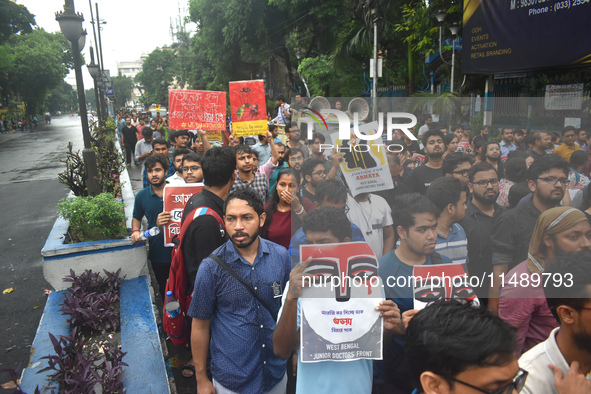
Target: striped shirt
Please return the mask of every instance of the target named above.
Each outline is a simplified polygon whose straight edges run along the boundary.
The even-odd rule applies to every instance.
[[[453,263],[463,264],[465,268],[468,259],[467,258],[468,254],[467,249],[467,238],[464,229],[458,223],[454,223],[449,232],[447,238],[438,233],[437,236],[437,242],[435,251],[451,259]]]

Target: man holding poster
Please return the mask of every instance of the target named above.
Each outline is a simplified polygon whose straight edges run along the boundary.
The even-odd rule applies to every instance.
[[[372,389],[372,361],[362,358],[351,361],[326,361],[311,363],[303,362],[298,356],[297,393],[309,393],[313,392],[324,393],[370,393]],[[289,282],[283,294],[283,306],[279,313],[279,318],[273,336],[273,346],[275,354],[279,357],[285,359],[289,358],[293,350],[300,350],[300,334],[301,318],[300,299],[305,278],[310,279],[312,275],[307,271],[312,261],[311,257],[296,266],[291,272]],[[323,207],[314,210],[304,217],[303,226],[307,245],[314,245],[342,243],[349,242],[352,236],[350,223],[342,210],[332,207]],[[376,314],[383,320],[384,342],[387,342],[390,337],[401,332],[401,322],[399,310],[393,301],[379,301],[375,308]],[[344,317],[344,326],[348,324],[348,318]]]

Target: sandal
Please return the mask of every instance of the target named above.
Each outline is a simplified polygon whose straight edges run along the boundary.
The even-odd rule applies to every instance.
[[[195,368],[193,365],[189,364],[184,364],[181,369],[181,373],[184,378],[194,378],[195,374]]]

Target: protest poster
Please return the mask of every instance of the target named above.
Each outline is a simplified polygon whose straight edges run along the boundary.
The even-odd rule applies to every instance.
[[[335,146],[339,146],[339,152],[343,154],[343,160],[341,163],[341,170],[352,194],[354,198],[358,194],[390,189],[393,188],[393,184],[386,156],[386,147],[382,145],[376,144],[374,140],[359,140],[351,130],[350,140],[340,140],[338,132],[331,134],[332,141],[335,141]],[[359,126],[359,133],[367,135],[373,135],[377,134],[378,122],[373,122]]]
[[[185,129],[226,130],[226,93],[224,92],[171,89],[169,92],[169,125],[171,129]]]
[[[229,83],[230,104],[232,119],[232,130],[235,137],[255,136],[268,133],[266,102],[263,80],[254,80],[252,81],[238,81]]]
[[[413,289],[414,309],[423,309],[432,302],[442,299],[448,300],[453,299],[469,302],[475,305],[480,305],[479,301],[474,291],[470,286],[471,282],[462,265],[463,264],[454,264],[418,265],[413,267]]]
[[[193,195],[199,193],[202,189],[204,185],[202,184],[188,184],[180,186],[175,186],[167,185],[164,187],[163,200],[163,212],[171,212],[172,218],[164,227],[164,240],[165,246],[174,246],[172,240],[174,236],[180,234],[182,216],[185,205]]]
[[[382,359],[383,329],[383,319],[379,317],[379,312],[374,309],[384,298],[382,285],[378,272],[378,262],[368,244],[363,242],[308,245],[300,245],[300,252],[302,259],[313,258],[306,269],[306,273],[311,275],[314,280],[304,283],[300,300],[301,311],[300,344],[301,361],[309,363],[328,361],[349,361],[363,359]]]

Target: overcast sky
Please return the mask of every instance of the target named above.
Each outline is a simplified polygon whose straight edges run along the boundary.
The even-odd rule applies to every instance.
[[[98,4],[101,20],[108,22],[102,26],[101,37],[105,67],[111,71],[111,75],[116,75],[116,63],[123,61],[133,61],[139,59],[143,52],[151,53],[156,48],[171,44],[170,27],[172,19],[174,27],[179,14],[179,7],[182,16],[188,15],[188,0],[157,1],[151,0],[92,0],[93,13],[96,19],[96,4]],[[34,15],[38,26],[49,32],[59,32],[59,24],[55,19],[55,12],[63,10],[64,0],[15,0],[19,4],[23,4]],[[86,45],[83,51],[86,61],[90,62],[89,46],[95,47],[92,27],[89,0],[74,0],[75,10],[82,13],[84,17],[83,27],[88,31]],[[87,70],[83,70],[85,89],[92,87],[92,81]],[[196,25],[190,24],[187,29],[194,30]],[[66,79],[71,82],[70,78]]]

